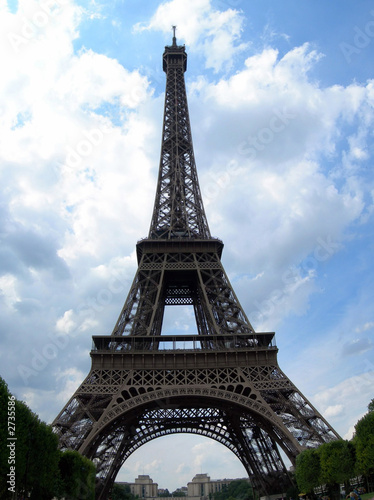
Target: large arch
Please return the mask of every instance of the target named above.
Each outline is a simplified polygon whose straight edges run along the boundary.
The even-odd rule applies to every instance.
[[[220,389],[196,389],[195,394],[177,388],[157,390],[157,397],[149,397],[150,393],[124,401],[118,401],[106,414],[106,418],[97,424],[91,433],[91,438],[85,440],[86,446],[80,450],[100,466],[97,472],[98,486],[98,499],[105,498],[124,462],[139,448],[155,438],[178,433],[192,433],[208,437],[222,444],[232,451],[240,460],[256,488],[262,491],[278,490],[283,481],[287,481],[287,472],[279,451],[279,446],[293,462],[295,455],[295,438],[276,422],[264,404],[250,397]]]

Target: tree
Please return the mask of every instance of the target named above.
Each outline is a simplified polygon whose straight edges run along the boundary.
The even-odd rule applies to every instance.
[[[296,463],[295,476],[298,487],[300,490],[306,493],[312,492],[313,488],[320,484],[319,479],[321,471],[320,462],[320,457],[318,451],[315,449],[307,449],[298,455],[296,459]]]
[[[10,395],[6,382],[0,377],[0,445],[0,498],[5,499],[10,498],[10,494],[8,495],[7,475],[10,471],[10,466],[8,463],[8,449],[6,445],[7,443],[8,434],[7,421],[8,403]]]
[[[221,491],[214,494],[214,500],[250,500],[254,498],[253,489],[249,482],[243,479],[244,480],[237,480],[233,481],[228,484],[227,488],[223,488]]]
[[[374,399],[372,399],[368,406],[368,410],[369,412],[373,412],[374,410]]]
[[[58,450],[58,438],[52,431],[51,427],[43,422],[40,422],[38,418],[34,416],[34,423],[33,421],[34,430],[29,438],[29,443],[30,449],[29,458],[27,462],[28,474],[32,481],[32,489],[31,500],[49,500],[54,496],[56,484],[56,478],[59,474],[59,470],[58,466],[59,462],[60,454]]]
[[[356,469],[355,471],[357,475],[361,475],[368,476],[374,473],[374,411],[370,411],[358,421],[355,427],[355,434],[353,440],[356,447]],[[374,401],[373,399],[369,405],[370,409],[370,404]]]
[[[57,448],[57,437],[53,434],[52,429],[40,420],[23,402],[19,401],[10,393],[4,380],[0,378],[0,436],[1,440],[0,467],[1,474],[0,485],[0,495],[3,500],[12,496],[7,482],[9,478],[10,468],[15,467],[14,491],[18,494],[31,494],[31,499],[48,500],[54,496],[55,480],[58,473],[58,464],[59,454]],[[10,446],[14,446],[14,459],[11,451]],[[7,438],[14,437],[14,441]]]
[[[168,489],[164,489],[166,490],[164,492],[159,494],[160,497],[170,497],[171,495]]]
[[[59,464],[61,483],[59,496],[63,496],[66,500],[94,500],[95,492],[95,466],[90,460],[75,451],[67,450],[61,454]]]
[[[180,490],[174,490],[176,491],[172,492],[171,496],[174,497],[182,497],[186,496],[184,492]]]
[[[15,491],[17,495],[29,496],[33,500],[49,500],[55,496],[59,497],[63,496],[77,500],[94,500],[95,476],[95,467],[91,461],[76,452],[70,451],[62,453],[58,450],[58,438],[53,432],[51,427],[40,420],[25,404],[11,395],[4,380],[0,376],[0,440],[1,444],[0,453],[0,498],[6,500],[15,496],[8,490],[8,484],[10,468],[11,451],[9,445],[12,441],[9,436],[14,437],[14,443]],[[14,416],[14,423],[15,435],[11,434],[14,428],[8,425]]]
[[[348,480],[354,475],[355,461],[355,449],[353,443],[345,440],[338,440],[321,445],[318,450],[320,458],[320,484],[324,484],[326,483],[330,485],[345,483],[348,488]]]
[[[114,483],[110,499],[115,500],[131,500],[135,499],[134,495],[131,493],[130,486],[128,485],[124,485]]]

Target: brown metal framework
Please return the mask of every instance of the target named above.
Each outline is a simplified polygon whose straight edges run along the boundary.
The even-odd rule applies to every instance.
[[[256,333],[242,309],[221,263],[223,242],[211,237],[204,210],[198,182],[193,150],[184,78],[187,62],[185,47],[177,45],[174,32],[173,44],[164,48],[163,67],[167,75],[161,156],[154,210],[148,237],[137,244],[138,270],[118,320],[111,335],[93,337],[92,366],[90,373],[54,421],[53,426],[59,436],[61,449],[76,449],[94,461],[97,467],[96,500],[105,499],[121,466],[137,448],[158,437],[175,433],[194,433],[209,437],[228,447],[242,462],[255,488],[264,494],[281,492],[290,482],[281,454],[282,450],[293,464],[297,455],[305,448],[313,447],[340,437],[279,368],[273,333]],[[196,335],[162,335],[162,325],[165,306],[190,305],[194,308],[197,330]]]

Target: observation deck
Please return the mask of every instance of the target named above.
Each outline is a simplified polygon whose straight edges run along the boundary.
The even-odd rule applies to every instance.
[[[278,349],[275,343],[275,332],[264,332],[266,333],[223,335],[170,335],[148,336],[93,336],[93,344],[91,352],[93,367],[103,369],[107,367],[126,369],[146,368],[147,369],[164,368],[173,370],[186,368],[243,366],[275,363]]]

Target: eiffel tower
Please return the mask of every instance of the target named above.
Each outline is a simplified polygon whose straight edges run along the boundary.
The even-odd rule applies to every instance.
[[[221,263],[223,242],[211,236],[201,197],[194,156],[184,76],[187,66],[187,55],[184,46],[177,45],[174,26],[172,45],[166,46],[163,56],[163,69],[166,73],[166,87],[160,165],[154,208],[148,237],[136,243],[138,268],[127,298],[112,333],[93,337],[92,370],[52,424],[63,449],[73,449],[93,460],[97,467],[96,500],[103,500],[107,498],[117,474],[124,463],[134,451],[155,438],[175,433],[193,433],[211,438],[228,447],[241,461],[254,487],[261,494],[280,493],[291,483],[282,457],[286,456],[294,464],[297,455],[303,450],[340,438],[334,430],[279,368],[273,332],[257,333],[251,325],[237,298]],[[165,306],[192,305],[196,320],[196,334],[162,334],[162,329]]]

